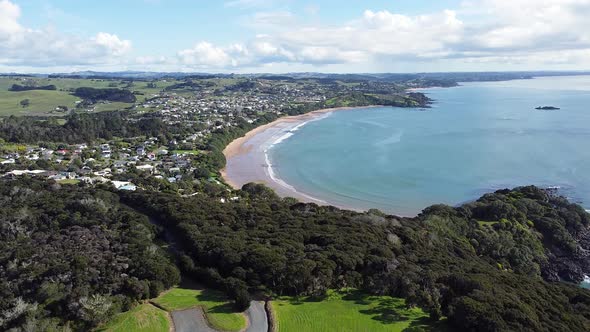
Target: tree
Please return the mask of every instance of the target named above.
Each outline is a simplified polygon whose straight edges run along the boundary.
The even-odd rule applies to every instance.
[[[113,303],[106,297],[99,294],[95,294],[89,297],[85,297],[81,298],[79,302],[80,306],[80,313],[83,319],[88,322],[93,326],[97,325],[105,320],[108,316],[109,311]]]
[[[30,101],[29,99],[25,99],[20,101],[20,105],[24,108],[28,107],[30,105]]]

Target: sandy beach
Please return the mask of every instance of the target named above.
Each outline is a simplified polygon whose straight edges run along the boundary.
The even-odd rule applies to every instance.
[[[313,197],[313,193],[302,193],[275,176],[266,153],[271,146],[277,142],[290,136],[290,132],[296,130],[298,126],[329,116],[332,112],[381,106],[370,106],[368,107],[347,107],[323,109],[296,116],[288,116],[280,118],[271,123],[256,128],[250,131],[244,136],[231,142],[223,151],[227,161],[226,167],[221,172],[224,181],[235,189],[241,188],[244,184],[252,182],[264,184],[273,189],[280,197],[293,197],[304,202],[311,202],[323,205],[333,205],[320,199]]]

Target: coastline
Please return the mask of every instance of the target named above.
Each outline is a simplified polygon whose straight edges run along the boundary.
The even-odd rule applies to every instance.
[[[263,184],[271,188],[281,197],[292,197],[306,203],[315,203],[321,205],[331,205],[351,210],[359,210],[349,206],[339,206],[314,197],[313,194],[309,194],[298,191],[292,186],[278,178],[274,174],[271,163],[268,159],[267,151],[275,144],[291,136],[293,131],[310,122],[322,119],[334,112],[350,110],[384,107],[379,105],[356,107],[343,107],[322,109],[299,115],[282,117],[270,123],[258,127],[248,132],[242,137],[236,139],[226,146],[223,152],[227,162],[225,168],[220,171],[223,180],[234,189],[240,189],[244,184],[252,182]]]

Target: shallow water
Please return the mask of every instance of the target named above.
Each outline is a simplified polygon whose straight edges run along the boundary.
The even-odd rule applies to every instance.
[[[456,88],[425,90],[427,94],[436,101],[432,109],[425,111],[385,107],[336,112],[327,117],[301,126],[267,150],[274,175],[301,192],[336,205],[359,209],[377,208],[387,212],[403,215],[415,215],[425,207],[437,203],[455,205],[472,200],[489,191],[522,185],[559,186],[563,195],[590,208],[590,76],[577,77],[557,77],[490,83],[468,83]],[[547,105],[562,107],[557,111],[540,111],[533,108]]]

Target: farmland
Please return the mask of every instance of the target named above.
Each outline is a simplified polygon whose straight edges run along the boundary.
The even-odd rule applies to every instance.
[[[159,93],[167,86],[172,85],[176,81],[160,81],[156,83],[156,87],[148,87],[146,82],[141,81],[131,82],[119,80],[61,78],[57,79],[45,78],[0,77],[0,116],[18,115],[25,116],[64,116],[68,112],[56,111],[57,106],[65,106],[71,109],[76,108],[76,102],[81,99],[72,95],[71,91],[80,87],[105,88],[124,88],[137,92],[138,102],[142,102],[154,95]],[[97,112],[117,110],[132,107],[133,103],[98,103],[93,111]],[[57,90],[34,90],[13,92],[9,90],[13,84],[23,85],[27,84],[36,86],[55,85]],[[21,105],[22,100],[28,100],[29,104],[25,106]]]

